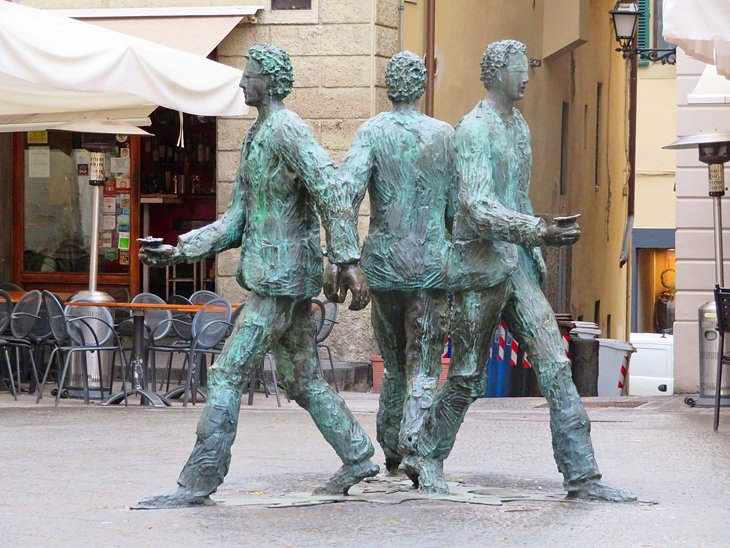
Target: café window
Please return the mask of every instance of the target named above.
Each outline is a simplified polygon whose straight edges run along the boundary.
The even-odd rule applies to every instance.
[[[99,224],[98,273],[128,274],[130,269],[131,216],[132,212],[130,149],[126,136],[84,134],[61,131],[27,132],[23,137],[24,169],[23,192],[23,272],[89,273],[92,220],[92,188],[89,184],[89,166],[91,155],[87,148],[91,142],[105,146],[104,171],[107,179],[102,189]]]

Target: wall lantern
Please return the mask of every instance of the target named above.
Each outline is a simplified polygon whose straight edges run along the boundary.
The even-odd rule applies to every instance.
[[[676,61],[676,48],[642,48],[636,47],[638,21],[641,13],[635,0],[618,0],[610,12],[615,33],[615,37],[620,46],[615,50],[621,52],[624,59],[636,56],[648,60],[673,65]]]

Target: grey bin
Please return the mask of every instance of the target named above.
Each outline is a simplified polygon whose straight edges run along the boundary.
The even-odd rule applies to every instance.
[[[698,310],[699,316],[698,320],[699,330],[699,359],[700,391],[699,398],[692,404],[698,406],[714,407],[715,403],[717,365],[718,361],[718,333],[716,329],[717,324],[716,305],[714,300],[704,303]],[[721,406],[730,406],[730,377],[728,373],[729,365],[725,363],[723,373],[723,383],[721,387]],[[726,334],[725,348],[730,350],[730,340]]]

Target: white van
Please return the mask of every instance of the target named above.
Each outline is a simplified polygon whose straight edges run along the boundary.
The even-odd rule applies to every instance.
[[[673,371],[673,336],[650,333],[632,333],[630,337],[631,344],[635,347],[636,351],[632,356],[628,370],[629,375],[628,394],[634,396],[672,395],[674,386]]]

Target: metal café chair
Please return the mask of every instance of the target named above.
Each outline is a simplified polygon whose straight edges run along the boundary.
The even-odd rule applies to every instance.
[[[24,291],[24,288],[14,283],[10,282],[0,282],[0,290],[7,291]]]
[[[217,299],[224,298],[214,292],[209,290],[198,290],[191,294],[189,300],[191,304],[200,305],[206,304],[211,301]]]
[[[53,352],[58,354],[60,368],[60,355],[65,354],[63,368],[58,377],[58,387],[55,404],[58,405],[63,389],[70,362],[74,354],[81,353],[82,373],[84,396],[84,402],[89,404],[90,396],[88,378],[89,371],[87,354],[95,355],[98,359],[102,352],[112,352],[112,360],[111,369],[113,382],[114,361],[118,352],[122,361],[122,390],[125,394],[125,405],[127,405],[126,390],[126,373],[127,367],[126,358],[118,335],[114,329],[112,316],[108,309],[102,306],[89,306],[69,305],[63,310],[63,314],[59,314],[58,308],[48,298],[49,310],[49,316],[54,334],[58,341],[66,338],[67,342],[63,345],[56,348]],[[104,386],[101,360],[97,360],[100,376],[100,399],[104,400]],[[111,382],[109,392],[111,395]]]
[[[723,366],[730,363],[730,354],[726,354],[726,350],[724,347],[724,342],[726,334],[730,333],[730,288],[723,288],[716,284],[714,290],[717,318],[717,330],[719,334],[718,357],[716,377],[716,386],[713,427],[714,431],[717,431],[719,426],[719,415],[721,403],[722,379],[722,374]]]
[[[172,322],[172,314],[170,310],[162,308],[150,308],[144,310],[145,339],[144,352],[146,364],[150,364],[152,386],[156,386],[156,364],[153,356],[151,363],[148,359],[151,353],[151,348],[161,343],[171,330]],[[137,304],[166,304],[162,298],[152,293],[140,293],[133,298],[131,302]]]
[[[34,290],[26,293],[18,300],[10,316],[10,324],[11,336],[1,336],[0,341],[0,346],[3,350],[5,359],[11,373],[10,380],[14,385],[16,395],[21,392],[21,360],[22,350],[26,350],[30,363],[33,383],[38,387],[39,383],[33,341],[28,337],[33,337],[32,333],[37,321],[41,319],[42,297],[40,291]],[[15,349],[15,362],[16,370],[13,378],[9,349]]]
[[[312,317],[316,330],[316,340],[317,350],[322,349],[326,350],[336,391],[339,392],[339,389],[335,373],[334,364],[330,347],[324,343],[331,333],[336,322],[338,310],[338,304],[330,300],[322,301],[316,299],[312,299]]]
[[[166,368],[166,381],[161,378],[158,390],[162,390],[164,384],[166,383],[165,390],[169,393],[172,372],[173,358],[176,352],[185,355],[182,371],[186,371],[188,351],[191,344],[192,336],[192,326],[193,314],[189,312],[179,311],[171,311],[171,330],[177,338],[166,344],[161,344],[155,343],[150,349],[150,353],[153,365],[154,367],[157,352],[168,352],[168,358]],[[176,294],[169,297],[168,304],[177,305],[188,305],[192,304],[189,299],[181,295]]]
[[[0,289],[0,347],[3,347],[3,334],[9,330],[11,316],[13,308],[12,301],[9,294],[4,290]],[[9,356],[6,355],[4,362],[6,367],[7,377],[7,385],[0,376],[0,384],[6,385],[16,401],[17,401],[17,393],[13,377],[12,366]]]
[[[229,301],[221,296],[204,303],[206,307],[196,312],[191,327],[192,340],[187,352],[188,352],[185,384],[166,393],[163,397],[170,398],[183,397],[183,406],[187,406],[190,395],[194,405],[197,401],[197,396],[206,397],[205,387],[201,384],[205,381],[205,354],[216,355],[220,353],[221,349],[219,345],[229,332],[231,315],[231,306]]]

